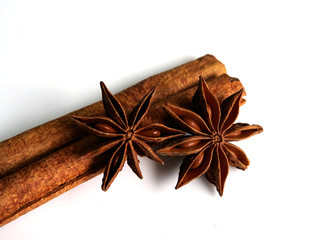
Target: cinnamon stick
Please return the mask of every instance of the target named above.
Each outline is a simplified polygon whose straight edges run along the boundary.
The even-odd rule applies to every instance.
[[[103,114],[102,102],[98,102],[91,105],[34,128],[2,142],[0,142],[0,178],[5,176],[53,152],[69,143],[74,141],[84,136],[84,133],[77,128],[69,118],[70,115],[91,116],[98,116]],[[121,92],[116,95],[120,102],[125,104],[126,110],[130,109],[140,100],[140,96],[145,95],[153,86],[157,85],[158,89],[157,94],[154,99],[155,101],[176,93],[197,83],[197,81],[200,74],[206,79],[219,76],[226,73],[225,66],[212,55],[206,55],[197,59],[167,71],[148,78]],[[172,86],[174,80],[174,88]]]
[[[105,159],[96,151],[102,143],[97,137],[89,135],[23,168],[1,179],[0,180],[0,191],[2,194],[0,198],[0,226],[5,224],[61,194],[97,175],[103,171]],[[166,120],[166,114],[161,109],[162,105],[169,103],[178,104],[185,103],[184,106],[191,104],[191,97],[196,90],[196,86],[194,86],[156,102],[151,107],[147,117],[144,120],[144,124],[149,124],[152,122],[162,122]],[[242,88],[240,80],[230,81],[229,75],[223,75],[217,78],[212,78],[207,80],[210,88],[213,91],[220,101]]]
[[[185,90],[178,93],[167,98],[166,100],[154,102],[148,113],[145,117],[144,120],[147,124],[155,120],[160,123],[168,123],[168,118],[166,114],[163,114],[162,107],[165,102],[169,102],[182,107],[191,109],[193,106],[192,102],[190,101],[193,97],[194,93],[198,86],[197,85],[190,87]],[[206,80],[209,86],[211,91],[215,94],[220,104],[222,103],[224,99],[243,88],[243,87],[239,79],[235,78],[231,78],[226,73],[216,78],[211,78]],[[241,98],[241,105],[245,104],[245,99]],[[246,94],[244,91],[244,97]]]

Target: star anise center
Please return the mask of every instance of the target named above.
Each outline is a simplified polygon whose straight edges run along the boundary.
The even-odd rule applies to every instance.
[[[224,141],[223,140],[223,139],[222,135],[218,134],[214,134],[212,137],[213,141],[217,143]]]
[[[131,139],[133,135],[133,131],[132,130],[128,130],[125,135],[125,137],[126,141],[132,140]]]

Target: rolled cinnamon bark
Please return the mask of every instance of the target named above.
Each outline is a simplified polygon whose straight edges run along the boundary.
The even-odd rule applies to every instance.
[[[0,227],[59,195],[99,174],[103,171],[105,160],[98,150],[100,145],[103,144],[99,138],[89,135],[21,169],[1,179],[0,180]],[[187,106],[191,104],[191,98],[196,90],[197,86],[195,86],[153,103],[148,114],[144,119],[143,124],[149,124],[153,122],[163,122],[166,118],[165,112],[161,110],[162,105],[167,103],[180,104]],[[241,82],[237,80],[235,81],[230,81],[230,76],[223,75],[219,77],[207,80],[210,88],[221,101],[242,88]]]
[[[143,124],[144,122],[149,123],[155,120],[160,123],[168,123],[168,118],[166,114],[163,114],[162,107],[165,102],[172,103],[181,107],[192,109],[193,105],[191,100],[195,92],[198,87],[197,85],[190,87],[185,90],[178,93],[169,97],[165,100],[161,100],[153,103],[147,115],[145,116]],[[222,103],[224,99],[243,88],[243,87],[239,79],[230,77],[226,73],[216,78],[211,78],[206,80],[210,89],[214,94],[217,98],[220,104]],[[245,99],[241,98],[241,105],[245,104]],[[244,90],[244,97],[246,94]]]
[[[70,115],[91,116],[98,116],[103,114],[102,102],[98,102],[91,105],[34,128],[2,142],[0,142],[0,178],[5,176],[53,152],[69,143],[74,141],[84,136],[84,133],[77,128],[69,118]],[[145,95],[153,86],[157,85],[158,89],[157,93],[154,97],[155,101],[176,93],[197,83],[197,81],[200,74],[206,79],[212,77],[216,77],[226,73],[226,69],[224,65],[212,55],[206,55],[195,60],[167,71],[148,78],[121,92],[116,95],[120,102],[124,104],[126,110],[130,109],[140,100],[140,96]]]

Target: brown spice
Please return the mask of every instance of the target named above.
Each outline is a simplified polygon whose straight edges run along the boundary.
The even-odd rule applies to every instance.
[[[154,123],[140,128],[141,122],[147,113],[149,109],[155,91],[155,87],[136,105],[128,119],[120,102],[112,95],[103,82],[101,82],[101,87],[105,112],[107,117],[83,117],[73,116],[72,119],[88,132],[104,139],[104,144],[97,151],[106,156],[107,161],[104,173],[102,188],[105,192],[108,189],[115,178],[122,169],[126,160],[136,175],[142,179],[142,174],[139,165],[139,161],[136,155],[146,156],[153,160],[163,164],[162,160],[158,156],[147,143],[158,143],[175,137],[185,135],[182,131],[170,128],[162,124]]]
[[[245,170],[249,164],[249,160],[243,151],[238,147],[228,142],[245,139],[263,131],[262,127],[258,125],[238,124],[233,124],[237,117],[239,112],[240,102],[243,91],[242,89],[225,99],[221,105],[217,99],[213,94],[204,80],[200,77],[199,86],[193,98],[194,106],[199,115],[193,111],[170,104],[163,106],[165,110],[179,126],[183,130],[192,135],[173,140],[160,148],[157,152],[162,155],[171,156],[185,156],[182,164],[180,168],[179,178],[176,186],[176,190],[201,175],[206,174],[207,179],[216,186],[218,192],[222,196],[226,179],[229,171],[229,164],[239,168]]]
[[[224,74],[216,78],[211,78],[207,79],[207,84],[210,90],[215,93],[215,96],[221,104],[225,99],[225,98],[242,89],[244,89],[239,79],[230,82],[230,75]],[[192,98],[198,87],[198,83],[197,85],[191,87],[172,96],[167,97],[166,101],[182,107],[192,109]],[[163,101],[155,101],[144,119],[148,122],[152,119],[157,119],[157,122],[162,123],[166,123],[168,120],[168,116],[165,114],[163,114]],[[243,97],[240,102],[240,105],[243,105],[245,103],[245,99]],[[245,92],[243,92],[242,96],[245,96]]]
[[[2,193],[0,199],[0,226],[1,226],[13,220],[27,212],[41,205],[59,195],[101,173],[104,167],[104,158],[99,157],[99,150],[103,144],[99,138],[95,136],[87,136],[66,146],[51,154],[1,179],[0,180],[0,192]],[[144,118],[141,127],[158,120],[163,121],[167,116],[163,111],[159,111],[162,105],[170,102],[176,104],[186,102],[186,105],[190,105],[191,96],[195,93],[196,88],[191,88],[152,104],[148,113]],[[230,82],[227,74],[220,77],[207,80],[214,90],[216,82],[221,92],[219,99],[224,99],[229,95],[243,88],[240,81]]]
[[[7,140],[0,142],[0,178],[5,176],[35,161],[84,136],[83,132],[79,130],[77,126],[70,120],[69,116],[73,115],[86,116],[103,116],[102,103],[98,102],[86,107],[27,131]],[[212,55],[207,55],[167,71],[148,78],[125,90],[115,95],[123,105],[126,112],[130,112],[133,106],[139,102],[139,96],[144,95],[154,86],[158,85],[158,92],[153,101],[155,101],[176,93],[189,87],[196,84],[198,76],[202,75],[207,78],[219,76],[226,73],[225,66]],[[175,87],[169,87],[174,79]]]

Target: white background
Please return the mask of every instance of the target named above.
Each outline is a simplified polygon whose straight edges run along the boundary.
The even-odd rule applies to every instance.
[[[140,161],[144,179],[140,181],[126,164],[107,193],[100,189],[102,175],[97,177],[30,212],[0,229],[0,239],[291,239],[319,239],[320,216],[319,197],[320,170],[319,147],[319,75],[320,37],[319,28],[320,18],[318,1],[259,1],[160,1],[156,4],[149,1],[33,1],[0,1],[0,141],[101,99],[99,81],[103,80],[114,94],[149,76],[171,68],[209,53],[213,54],[226,65],[229,75],[240,78],[247,91],[247,103],[242,107],[238,121],[259,124],[265,128],[263,133],[250,139],[237,143],[247,153],[252,163],[247,171],[231,169],[227,180],[223,198],[219,197],[214,187],[201,178],[178,190],[173,190],[177,180],[180,161],[168,162],[163,167],[145,158]]]

